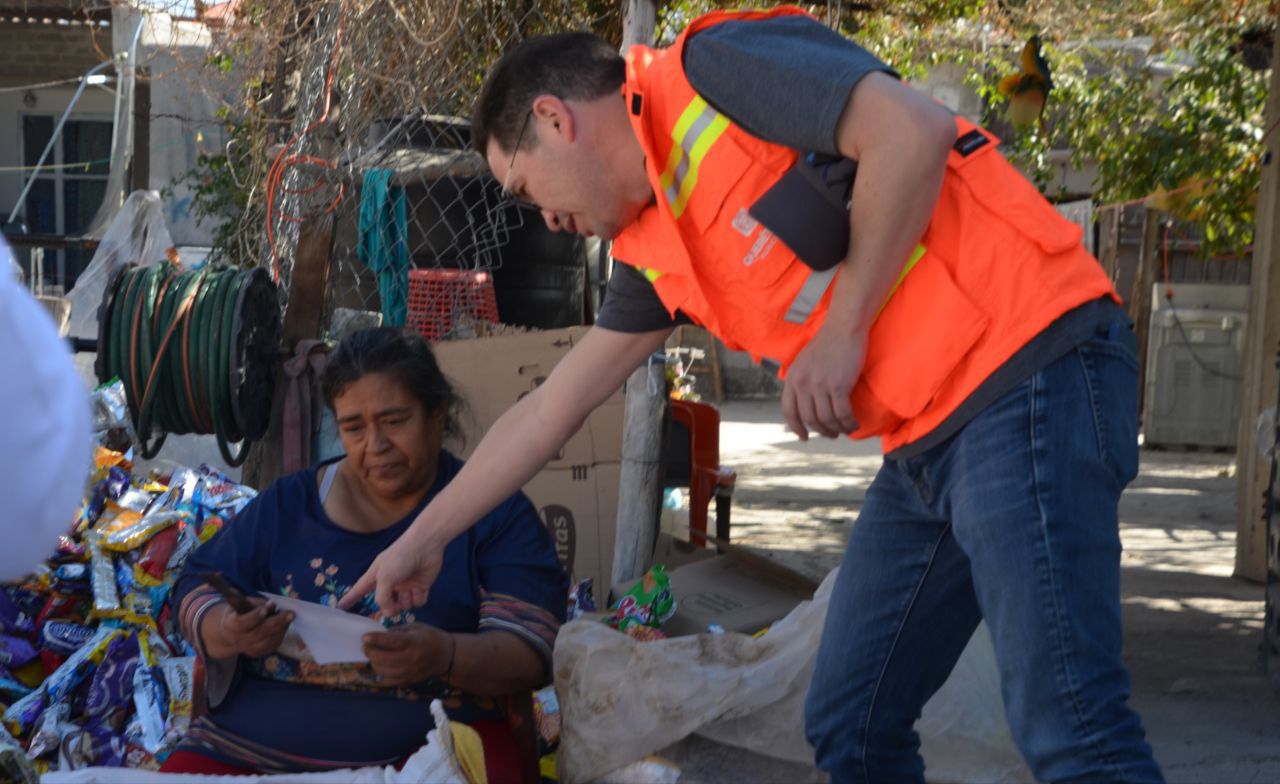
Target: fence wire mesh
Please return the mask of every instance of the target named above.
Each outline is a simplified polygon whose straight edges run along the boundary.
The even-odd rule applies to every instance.
[[[235,264],[265,266],[281,284],[281,307],[288,309],[301,230],[328,225],[333,231],[326,310],[380,311],[392,323],[406,318],[432,338],[505,317],[494,310],[493,274],[531,244],[512,245],[513,234],[541,231],[538,214],[505,199],[481,156],[470,150],[469,116],[486,72],[507,47],[531,35],[585,29],[619,41],[622,11],[617,0],[447,0],[422,4],[399,0],[290,0],[277,3],[239,3],[217,16],[202,6],[203,19],[214,28],[214,46],[203,66],[239,74],[240,93],[224,96],[225,147],[201,160],[192,178],[203,190],[213,218],[225,221],[217,236],[216,258]],[[559,277],[546,285],[584,287],[585,251],[579,238],[537,236],[532,243],[561,259]],[[408,265],[410,285],[405,291],[403,269]]]

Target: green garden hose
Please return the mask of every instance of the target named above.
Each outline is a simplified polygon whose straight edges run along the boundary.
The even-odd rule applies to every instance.
[[[143,458],[156,456],[168,433],[215,434],[222,457],[229,465],[238,466],[245,460],[251,442],[265,435],[269,421],[280,338],[280,319],[275,287],[265,270],[213,269],[186,271],[168,263],[122,269],[108,285],[100,312],[97,372],[99,380],[122,379]],[[239,450],[233,453],[231,443],[240,442]]]

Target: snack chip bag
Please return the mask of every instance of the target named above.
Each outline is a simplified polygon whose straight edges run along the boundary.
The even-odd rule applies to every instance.
[[[670,586],[670,581],[662,564],[654,564],[630,590],[625,593],[611,609],[614,613],[609,623],[620,631],[627,631],[631,626],[640,625],[657,628],[674,614],[676,607],[675,598]]]

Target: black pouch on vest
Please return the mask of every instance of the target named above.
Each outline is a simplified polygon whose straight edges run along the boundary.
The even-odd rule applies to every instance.
[[[850,201],[858,163],[845,157],[809,152],[800,155],[794,166],[751,206],[749,214],[776,236],[803,262],[814,270],[823,271],[833,268],[843,260],[848,251],[850,235]]]

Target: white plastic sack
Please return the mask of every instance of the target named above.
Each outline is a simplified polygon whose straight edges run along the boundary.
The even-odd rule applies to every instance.
[[[174,246],[163,215],[163,206],[158,193],[154,191],[135,191],[127,199],[105,232],[92,259],[66,298],[71,302],[70,335],[78,337],[95,339],[98,334],[98,311],[107,285],[115,271],[129,264],[148,265],[164,260]]]
[[[826,577],[811,602],[803,602],[759,640],[740,634],[707,634],[640,643],[593,620],[574,621],[562,627],[555,649],[556,684],[563,720],[559,761],[561,780],[567,784],[587,783],[693,734],[767,755],[812,765],[814,755],[803,733],[803,703],[814,668],[818,643],[837,570]],[[970,642],[949,680],[927,705],[917,728],[930,781],[1005,782],[1032,780],[1014,746],[1003,713],[998,677],[989,635],[984,624]]]
[[[41,777],[42,784],[467,784],[454,755],[447,721],[441,703],[437,700],[430,705],[438,727],[427,734],[427,744],[408,759],[401,771],[389,766],[312,773],[245,776],[224,776],[164,773],[121,768],[88,768],[76,771],[48,773]]]

